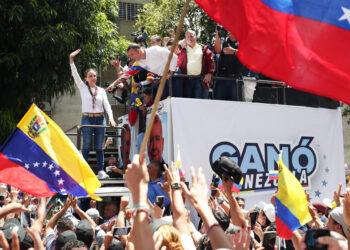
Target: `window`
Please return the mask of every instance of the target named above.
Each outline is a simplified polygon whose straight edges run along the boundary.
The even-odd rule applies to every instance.
[[[119,12],[119,20],[135,20],[139,10],[143,8],[143,4],[129,3],[122,2],[118,2]]]

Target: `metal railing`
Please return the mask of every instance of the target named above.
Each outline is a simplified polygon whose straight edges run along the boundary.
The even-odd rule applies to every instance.
[[[194,79],[198,78],[202,81],[204,77],[200,75],[188,75],[184,74],[174,73],[170,79],[169,77],[169,96],[172,96],[172,84],[173,78]],[[257,79],[255,83],[261,83],[273,85],[279,85],[282,87],[283,97],[283,104],[286,104],[286,96],[285,89],[289,87],[282,81],[268,80],[261,80]],[[214,84],[216,84],[216,80],[233,81],[237,83],[241,82],[243,83],[245,79],[238,79],[234,77],[233,77],[212,76],[211,81],[212,83],[214,80]],[[239,95],[239,88],[238,84],[236,84],[236,96],[237,100],[241,100],[240,96]]]
[[[105,133],[105,136],[112,137],[121,138],[122,147],[123,149],[121,153],[123,161],[123,173],[125,173],[126,165],[126,137],[126,129],[123,127],[116,127],[101,125],[77,125],[69,129],[64,132],[67,136],[77,136],[77,148],[80,152],[81,147],[82,129],[85,128],[108,128],[112,130],[116,129],[116,133],[110,134]],[[76,132],[69,132],[73,130],[76,129]],[[117,132],[120,131],[120,133]]]

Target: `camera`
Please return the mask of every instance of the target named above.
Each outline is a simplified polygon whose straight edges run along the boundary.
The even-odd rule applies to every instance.
[[[134,36],[135,36],[134,41],[136,43],[143,43],[147,48],[147,43],[146,41],[148,37],[148,34],[143,30],[145,30],[145,26],[142,26],[140,30],[138,31],[132,32],[131,35]]]
[[[226,179],[231,179],[234,183],[238,184],[241,180],[242,176],[242,172],[239,166],[230,158],[226,156],[222,156],[212,164],[212,170],[219,176]]]
[[[220,37],[226,37],[228,34],[227,30],[222,27],[224,26],[218,25],[217,24],[216,29],[218,32]]]

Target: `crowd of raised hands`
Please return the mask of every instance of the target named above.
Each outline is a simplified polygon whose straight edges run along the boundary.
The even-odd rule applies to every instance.
[[[23,223],[23,215],[33,212],[31,205],[34,199],[25,193],[22,198],[18,200],[18,190],[12,189],[4,201],[4,205],[0,209],[0,215],[2,226],[0,232],[0,244],[3,249],[148,249],[273,249],[307,249],[305,237],[307,231],[328,227],[330,234],[317,239],[318,243],[327,245],[329,249],[348,249],[348,230],[343,227],[350,228],[350,193],[346,192],[341,198],[341,185],[334,193],[334,209],[329,208],[325,214],[320,213],[319,204],[309,202],[309,209],[312,219],[304,228],[295,231],[291,240],[286,241],[279,239],[276,230],[273,195],[270,203],[261,208],[256,217],[249,215],[257,212],[258,208],[253,206],[249,211],[244,209],[244,204],[239,203],[232,191],[233,182],[229,180],[223,180],[223,189],[217,189],[216,195],[209,195],[209,191],[217,188],[207,184],[201,168],[196,170],[192,167],[190,173],[192,181],[190,189],[183,181],[175,164],[171,163],[169,167],[165,166],[164,184],[160,184],[164,192],[169,196],[171,213],[166,214],[165,209],[149,202],[148,198],[148,191],[149,177],[144,154],[134,156],[132,163],[128,165],[125,175],[126,182],[132,197],[133,207],[128,197],[121,197],[117,219],[99,225],[98,219],[91,217],[89,211],[82,211],[78,205],[77,198],[68,197],[63,208],[56,213],[50,218],[46,219],[47,203],[46,198],[37,199],[36,216],[27,223]],[[193,207],[192,212],[197,211],[201,221],[201,226],[196,227],[190,218],[189,206]],[[115,227],[121,228],[130,227],[130,232],[116,237],[114,231]],[[329,221],[332,217],[336,223],[332,226]],[[324,216],[328,216],[328,222],[324,221]],[[74,210],[77,216],[73,216]],[[253,217],[255,222],[251,221]]]

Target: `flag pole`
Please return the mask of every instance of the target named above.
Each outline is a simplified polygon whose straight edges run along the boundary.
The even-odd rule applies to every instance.
[[[163,92],[168,72],[175,48],[176,47],[183,27],[184,19],[187,13],[190,1],[191,0],[186,0],[182,14],[177,28],[174,42],[171,47],[171,48],[166,65],[164,69],[163,73],[158,90],[156,96],[153,106],[152,112],[147,126],[146,129],[142,144],[139,153],[141,154],[145,151],[146,147],[154,121],[155,116],[159,102]]]

